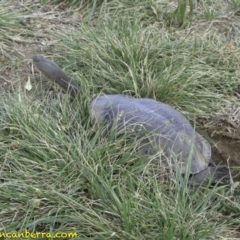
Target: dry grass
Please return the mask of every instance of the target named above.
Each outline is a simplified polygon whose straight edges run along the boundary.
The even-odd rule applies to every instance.
[[[177,175],[179,183],[172,183],[170,174],[164,168],[159,172],[136,154],[133,146],[126,143],[125,139],[117,139],[113,134],[103,138],[99,129],[91,123],[89,113],[89,96],[100,91],[107,93],[122,92],[137,96],[155,98],[170,104],[193,119],[197,115],[206,117],[205,128],[218,129],[239,141],[239,51],[240,25],[238,19],[240,6],[237,0],[209,2],[203,1],[196,3],[192,13],[189,8],[177,11],[178,1],[108,1],[78,1],[79,5],[75,5],[75,1],[59,1],[59,5],[51,5],[47,0],[43,6],[40,1],[5,1],[0,2],[1,50],[0,67],[1,75],[0,154],[0,188],[1,196],[0,201],[1,231],[21,231],[26,228],[32,231],[76,231],[79,239],[225,239],[239,238],[240,199],[238,182],[232,183],[230,187],[208,187],[191,190],[186,188],[187,180]],[[57,62],[75,79],[80,82],[85,94],[78,103],[73,103],[64,95],[54,91],[46,91],[46,84],[31,65],[31,57],[35,54],[42,54]],[[30,78],[33,89],[29,91],[24,88]]]

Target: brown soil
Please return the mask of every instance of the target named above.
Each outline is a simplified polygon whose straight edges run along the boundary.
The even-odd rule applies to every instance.
[[[240,141],[226,137],[222,136],[216,136],[212,138],[216,143],[214,147],[212,149],[213,159],[218,163],[222,163],[228,165],[232,167],[240,166]]]
[[[42,0],[36,0],[26,1],[23,3],[12,0],[5,0],[4,2],[9,12],[13,11],[17,11],[21,12],[22,20],[21,18],[19,28],[15,29],[13,33],[9,30],[9,35],[5,38],[6,42],[3,46],[4,47],[0,53],[0,90],[3,94],[15,91],[26,91],[25,86],[29,79],[31,82],[35,82],[35,72],[36,72],[32,65],[32,56],[38,54],[48,56],[48,55],[53,56],[57,54],[51,50],[58,42],[53,35],[57,32],[65,32],[66,30],[75,29],[75,21],[81,21],[82,16],[78,11],[66,7],[64,3],[57,5],[51,5],[47,6],[41,5]],[[31,10],[32,4],[35,4],[35,8]]]
[[[207,119],[199,119],[199,121],[203,130],[206,130],[214,144],[212,148],[212,153],[214,161],[219,164],[224,164],[228,165],[233,168],[236,174],[238,174],[240,169],[240,106],[238,105],[229,104],[224,106],[220,109],[219,113],[213,115]],[[240,176],[238,176],[238,181],[240,178]]]

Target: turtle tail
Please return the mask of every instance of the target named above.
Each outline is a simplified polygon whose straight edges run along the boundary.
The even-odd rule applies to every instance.
[[[190,181],[193,185],[198,184],[207,184],[210,180],[214,183],[225,181],[230,179],[230,169],[226,166],[224,165],[212,166],[211,165],[207,168],[198,173],[194,174],[190,176]]]

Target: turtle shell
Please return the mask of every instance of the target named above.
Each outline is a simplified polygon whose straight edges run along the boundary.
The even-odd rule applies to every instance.
[[[211,160],[211,146],[202,136],[195,131],[187,119],[182,114],[166,104],[151,99],[143,98],[136,98],[119,94],[114,95],[104,95],[96,97],[91,104],[91,110],[92,118],[98,123],[103,123],[108,129],[114,126],[120,131],[130,132],[138,139],[140,139],[141,150],[148,155],[158,154],[162,153],[163,158],[168,160],[163,162],[169,165],[173,165],[177,162],[182,174],[186,172],[187,164],[190,160],[190,173],[195,174],[207,168]]]

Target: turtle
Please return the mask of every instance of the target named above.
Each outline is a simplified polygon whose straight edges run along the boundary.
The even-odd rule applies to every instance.
[[[208,141],[197,132],[195,130],[185,116],[181,113],[173,108],[169,105],[153,99],[145,98],[137,98],[122,94],[106,94],[104,95],[99,95],[93,98],[90,104],[90,111],[92,119],[98,123],[105,125],[108,132],[113,127],[120,131],[129,132],[131,137],[140,141],[140,151],[150,156],[159,156],[161,163],[173,167],[178,166],[182,174],[189,172],[189,181],[193,184],[207,184],[211,180],[214,182],[221,182],[222,179],[226,180],[230,178],[230,169],[225,165],[216,165],[211,156],[211,146]],[[34,65],[49,79],[57,83],[74,98],[82,92],[81,87],[73,80],[55,63],[40,55],[34,55],[32,59]]]

